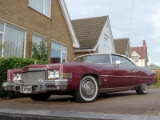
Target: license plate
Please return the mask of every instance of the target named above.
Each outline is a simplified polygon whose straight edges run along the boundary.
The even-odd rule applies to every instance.
[[[28,87],[24,86],[23,89],[23,93],[27,93],[25,94],[29,93],[32,93],[32,86],[26,86]]]

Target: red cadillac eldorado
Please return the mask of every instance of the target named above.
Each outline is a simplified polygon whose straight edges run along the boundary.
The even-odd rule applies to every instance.
[[[23,94],[28,94],[32,100],[47,100],[53,94],[63,95],[66,94],[72,95],[77,102],[91,102],[95,100],[98,94],[103,93],[115,92],[120,91],[131,90],[135,90],[139,94],[146,94],[148,90],[148,86],[152,84],[157,82],[157,74],[154,72],[144,68],[136,66],[134,62],[128,58],[124,56],[116,54],[109,54],[94,54],[84,55],[76,58],[73,62],[56,64],[35,64],[27,66],[21,69],[12,69],[8,70],[7,78],[8,77],[7,82],[3,83],[3,87],[4,87],[6,91],[10,91],[19,92]]]

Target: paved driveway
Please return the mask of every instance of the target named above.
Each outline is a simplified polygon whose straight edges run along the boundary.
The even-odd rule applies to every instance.
[[[120,92],[104,95],[99,96],[95,102],[91,103],[79,103],[75,102],[71,96],[52,96],[49,100],[44,102],[40,101],[33,101],[29,98],[25,98],[8,100],[4,100],[0,101],[0,109],[5,109],[34,110],[50,110],[55,111],[53,110],[60,111],[65,111],[84,112],[91,112],[109,114],[119,114],[136,115],[155,116],[160,116],[160,88],[149,89],[149,91],[147,95],[137,95],[135,91]]]

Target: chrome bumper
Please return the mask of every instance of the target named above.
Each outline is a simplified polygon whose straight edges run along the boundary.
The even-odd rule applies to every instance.
[[[31,84],[31,82],[27,83],[26,81],[26,83],[18,82],[13,83],[7,82],[3,83],[3,86],[6,91],[11,91],[18,92],[26,94],[38,93],[50,91],[65,91],[67,89],[68,81],[67,79],[63,79],[51,80],[41,80],[40,78],[40,80],[36,82],[32,82]]]

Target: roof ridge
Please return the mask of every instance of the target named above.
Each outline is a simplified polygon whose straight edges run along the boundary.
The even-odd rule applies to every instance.
[[[108,16],[104,16],[92,17],[86,18],[82,18],[71,20],[72,21],[84,20],[89,19],[93,19],[104,18],[108,18],[110,16],[106,15]]]
[[[89,18],[83,19],[73,20],[71,21],[77,37],[80,44],[80,49],[94,49],[96,46],[98,42],[99,38],[101,34],[105,24],[108,18],[106,17],[108,16],[102,16],[100,17]]]

